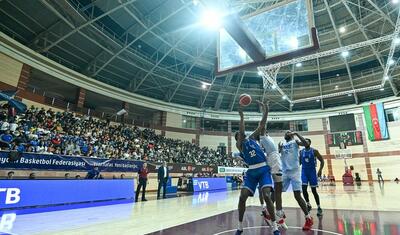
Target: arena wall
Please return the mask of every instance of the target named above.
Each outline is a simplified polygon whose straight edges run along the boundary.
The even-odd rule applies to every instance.
[[[23,63],[20,62],[11,58],[10,57],[0,53],[0,81],[12,87],[16,88],[18,84],[23,64]]]

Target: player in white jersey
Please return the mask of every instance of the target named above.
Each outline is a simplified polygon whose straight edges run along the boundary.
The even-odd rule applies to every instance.
[[[267,162],[270,168],[274,183],[274,187],[273,198],[275,202],[276,208],[276,215],[278,218],[278,224],[286,229],[287,227],[284,220],[285,219],[285,215],[282,209],[282,169],[280,155],[277,146],[272,138],[268,135],[266,129],[265,124],[260,131],[259,142],[263,149],[266,156]],[[266,214],[266,210],[263,210],[263,214],[266,220],[269,220],[269,215]],[[260,201],[263,207],[262,197],[260,197]],[[267,110],[267,116],[269,111]]]
[[[302,136],[295,132],[287,131],[285,134],[285,140],[279,144],[279,150],[281,154],[283,179],[283,191],[287,191],[290,184],[292,185],[294,196],[300,207],[304,213],[306,218],[306,221],[303,227],[303,230],[309,230],[312,228],[313,222],[312,218],[309,213],[306,203],[301,195],[302,189],[301,172],[299,156],[299,146],[309,147],[308,143]],[[294,139],[295,135],[299,140]]]

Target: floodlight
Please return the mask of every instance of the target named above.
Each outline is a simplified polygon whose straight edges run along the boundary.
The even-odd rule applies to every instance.
[[[297,62],[296,67],[302,67],[302,63],[298,63]]]
[[[288,43],[292,48],[297,49],[298,47],[299,42],[298,41],[296,37],[292,37],[292,39],[291,37]]]
[[[260,77],[261,75],[262,77],[263,73],[262,71],[258,71],[257,73]]]
[[[346,28],[343,26],[339,28],[339,32],[341,33],[345,33],[346,32]]]
[[[341,53],[342,57],[348,57],[349,56],[349,52],[348,51],[344,51]]]
[[[221,20],[222,16],[215,10],[208,10],[204,11],[202,16],[201,19],[201,24],[207,28],[216,30],[220,28],[222,24]]]
[[[392,59],[391,59],[388,61],[390,66],[391,65],[392,65],[396,62]]]
[[[288,98],[287,95],[283,95],[282,98],[284,100],[286,100]]]

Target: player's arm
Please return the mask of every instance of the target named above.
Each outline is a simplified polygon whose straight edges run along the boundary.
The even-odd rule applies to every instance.
[[[261,134],[263,134],[265,133],[266,125],[267,120],[269,111],[269,104],[267,103],[264,104],[264,103],[260,101],[256,101],[260,106],[262,110],[263,114],[261,121],[260,121],[258,126],[256,130],[254,131],[250,137],[250,138],[254,138],[253,139]]]
[[[243,106],[240,105],[239,108],[240,123],[239,124],[239,135],[236,144],[237,149],[240,151],[242,151],[242,143],[244,139],[243,138],[245,135],[245,125],[244,121]]]
[[[296,132],[293,132],[293,135],[297,136],[297,138],[301,141],[296,141],[299,146],[303,146],[307,148],[309,147],[309,144],[308,143],[303,136],[302,136]]]
[[[320,162],[320,167],[318,171],[318,177],[321,177],[322,173],[322,169],[324,168],[324,160],[320,153],[319,152],[319,151],[314,149],[314,157],[315,155]]]
[[[301,157],[302,155],[301,156],[301,151],[299,151],[299,164],[302,165]]]
[[[278,147],[278,152],[281,153],[282,152],[283,146],[282,142],[279,142]]]

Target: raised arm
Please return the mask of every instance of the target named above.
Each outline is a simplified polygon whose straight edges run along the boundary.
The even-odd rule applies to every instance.
[[[240,152],[241,150],[242,152],[242,143],[244,139],[245,133],[245,126],[244,119],[243,108],[240,104],[239,109],[240,122],[239,125],[239,135],[237,139],[236,146]]]
[[[300,141],[299,143],[297,140],[297,144],[301,146],[303,146],[307,148],[309,147],[309,143],[305,140],[305,138],[296,132],[293,132],[293,135],[297,136]]]
[[[267,103],[264,104],[264,103],[260,101],[256,101],[260,106],[262,110],[263,114],[261,121],[260,121],[258,126],[256,130],[251,134],[250,138],[254,138],[253,139],[257,137],[261,134],[264,134],[266,128],[265,128],[268,116],[269,110],[269,104]]]
[[[314,154],[320,162],[320,166],[318,172],[318,177],[321,177],[322,173],[322,169],[324,168],[324,160],[320,153],[319,152],[319,151],[314,149]]]

